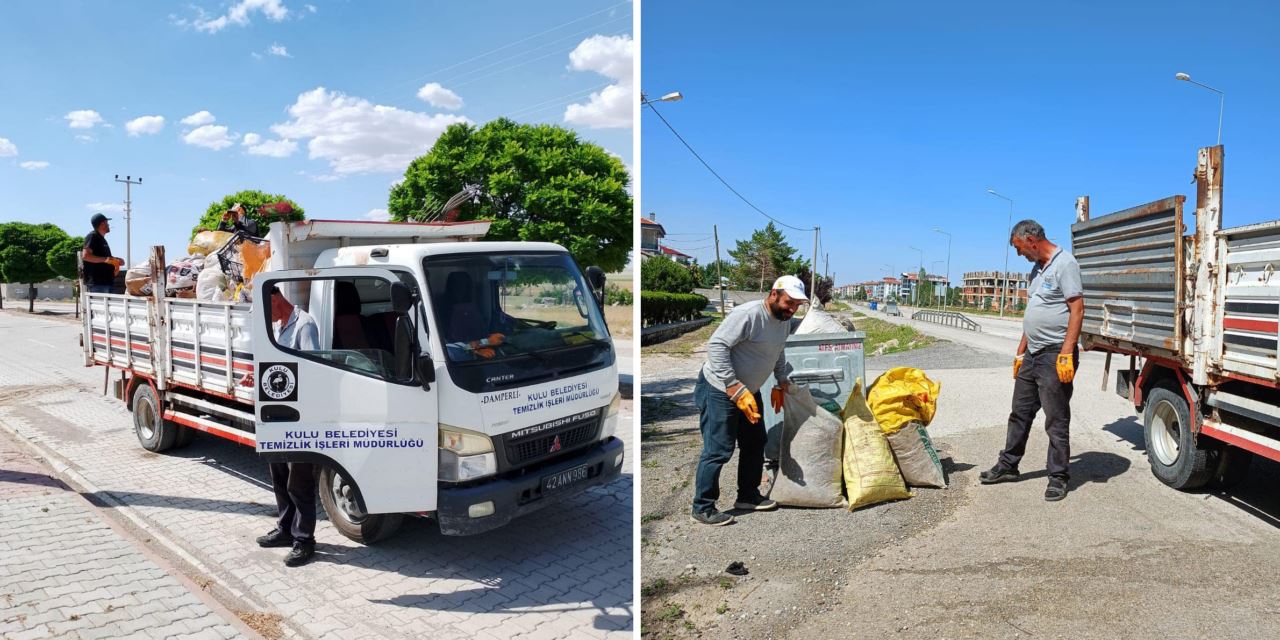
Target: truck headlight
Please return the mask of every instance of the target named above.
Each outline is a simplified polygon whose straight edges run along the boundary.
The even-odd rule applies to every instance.
[[[439,479],[443,481],[456,482],[472,480],[497,473],[497,468],[492,439],[487,435],[442,424],[439,428]]]
[[[620,405],[622,396],[620,392],[615,392],[613,398],[605,411],[605,415],[601,433],[601,440],[604,440],[614,435],[617,429],[617,424],[619,420]]]

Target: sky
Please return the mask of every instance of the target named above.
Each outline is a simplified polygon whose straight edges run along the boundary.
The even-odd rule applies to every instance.
[[[1222,138],[1224,148],[1224,227],[1280,219],[1280,128],[1275,125],[1280,96],[1280,6],[1267,2],[1194,3],[1188,2],[816,2],[756,3],[645,0],[641,15],[642,89],[651,99],[678,90],[685,98],[656,108],[711,166],[756,206],[795,228],[822,227],[820,256],[828,255],[838,285],[919,269],[946,274],[949,242],[934,226],[951,233],[950,276],[957,283],[965,271],[1000,269],[1004,266],[1010,203],[987,193],[989,187],[1013,200],[1012,220],[1035,218],[1057,242],[1069,247],[1076,196],[1089,195],[1092,217],[1179,194],[1187,196],[1188,232],[1194,230],[1195,185],[1191,182],[1198,147],[1214,145],[1218,132],[1219,95],[1175,78],[1177,71],[1225,92]],[[647,107],[641,113],[641,206],[665,227],[669,245],[708,263],[715,258],[711,227],[718,225],[722,254],[767,222],[710,175]],[[813,255],[813,232],[787,229],[787,237],[805,258]],[[1026,271],[1030,264],[1010,251],[1009,270]]]
[[[116,256],[125,256],[124,187],[113,176],[143,178],[132,190],[132,259],[141,263],[152,245],[164,244],[168,256],[185,255],[190,230],[211,203],[244,188],[282,194],[297,202],[312,219],[386,219],[387,194],[412,159],[426,152],[446,126],[459,121],[480,124],[504,116],[523,122],[565,125],[633,166],[632,3],[614,0],[561,0],[539,3],[487,0],[460,2],[281,0],[194,0],[182,3],[49,1],[0,2],[0,221],[53,222],[77,237],[90,231],[89,217],[100,210],[114,219],[108,239]]]

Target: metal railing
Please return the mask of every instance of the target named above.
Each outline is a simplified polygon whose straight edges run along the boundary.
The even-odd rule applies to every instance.
[[[957,312],[929,310],[922,310],[914,313],[911,317],[914,320],[919,320],[978,332],[982,332],[981,326],[973,320],[962,314]]]

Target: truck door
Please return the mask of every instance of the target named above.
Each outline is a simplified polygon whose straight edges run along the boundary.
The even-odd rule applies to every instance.
[[[354,267],[307,271],[277,271],[256,275],[252,335],[255,364],[255,417],[258,452],[269,461],[311,462],[328,466],[354,484],[366,514],[434,511],[436,507],[438,395],[433,384],[428,391],[413,372],[419,345],[426,345],[425,319],[417,296],[398,311],[392,298],[393,283],[417,288],[411,277],[400,278],[387,269]]]

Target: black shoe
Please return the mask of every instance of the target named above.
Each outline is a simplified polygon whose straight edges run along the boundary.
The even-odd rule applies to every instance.
[[[734,504],[734,509],[741,510],[766,511],[778,509],[778,503],[768,498],[762,497],[754,497],[756,498],[745,499],[739,498]]]
[[[997,463],[990,470],[979,473],[980,484],[993,484],[1003,482],[1009,482],[1018,480],[1020,475],[1017,469],[1009,469]]]
[[[1046,489],[1044,496],[1046,501],[1059,501],[1066,497],[1068,490],[1066,481],[1059,478],[1051,478]]]
[[[255,540],[260,547],[268,548],[293,546],[294,540],[291,534],[278,528],[276,528],[267,534],[259,537]]]
[[[283,561],[285,565],[291,567],[295,567],[303,565],[309,562],[313,557],[315,550],[314,544],[309,544],[295,543],[293,548]]]
[[[698,523],[716,526],[722,526],[732,524],[736,521],[733,516],[718,511],[714,510],[703,512],[695,512],[691,514],[691,519]]]

